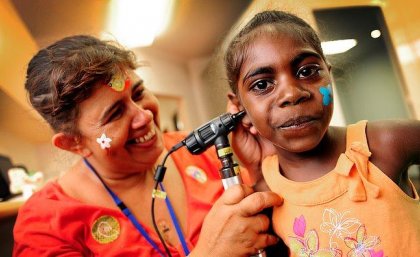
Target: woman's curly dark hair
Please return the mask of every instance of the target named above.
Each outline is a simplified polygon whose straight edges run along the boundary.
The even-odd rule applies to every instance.
[[[134,53],[124,49],[115,42],[111,41],[104,41],[92,36],[84,35],[77,35],[64,38],[41,50],[32,58],[28,65],[25,85],[31,104],[42,116],[50,125],[55,132],[61,131],[61,132],[77,134],[78,130],[75,124],[77,120],[79,111],[78,104],[91,96],[93,87],[99,82],[108,83],[114,74],[121,71],[126,68],[135,69],[137,65]]]

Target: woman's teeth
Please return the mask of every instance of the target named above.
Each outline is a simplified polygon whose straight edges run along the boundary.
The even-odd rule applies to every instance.
[[[135,143],[143,143],[149,141],[155,134],[155,130],[150,130],[152,131],[149,131],[146,135],[135,139]]]

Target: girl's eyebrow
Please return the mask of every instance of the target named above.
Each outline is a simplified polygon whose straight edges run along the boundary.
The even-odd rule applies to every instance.
[[[314,57],[320,60],[324,60],[323,59],[318,53],[310,51],[304,51],[296,56],[291,60],[291,64],[293,68],[294,67],[298,65],[304,60],[307,58],[312,57]]]
[[[271,67],[259,67],[254,70],[249,71],[245,76],[244,75],[243,82],[244,82],[248,79],[254,76],[261,74],[274,73],[274,69]]]

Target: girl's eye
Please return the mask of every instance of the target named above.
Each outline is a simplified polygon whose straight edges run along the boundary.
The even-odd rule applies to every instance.
[[[321,70],[320,65],[314,64],[310,65],[302,66],[297,72],[296,76],[300,79],[304,79],[309,78],[315,75],[318,75],[320,70]]]
[[[259,93],[263,93],[267,91],[272,87],[273,87],[273,82],[272,82],[268,80],[259,80],[255,82],[251,85],[251,90],[256,92]]]

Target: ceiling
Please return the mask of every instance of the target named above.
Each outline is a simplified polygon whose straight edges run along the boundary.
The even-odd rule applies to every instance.
[[[154,41],[152,48],[179,60],[185,60],[211,55],[228,31],[252,1],[246,0],[175,0],[173,19],[167,31]],[[108,1],[100,0],[11,0],[17,11],[38,45],[44,47],[56,40],[68,35],[77,34],[86,34],[99,35],[105,26]]]

